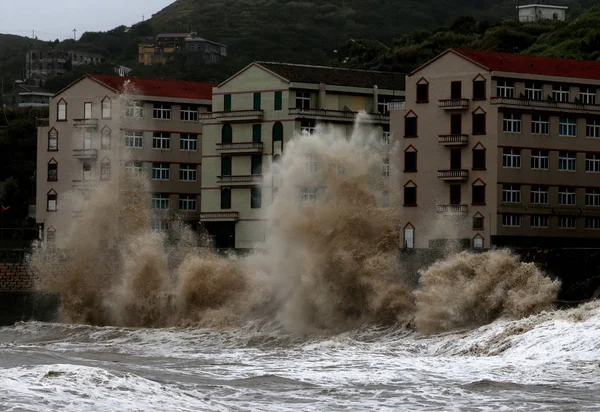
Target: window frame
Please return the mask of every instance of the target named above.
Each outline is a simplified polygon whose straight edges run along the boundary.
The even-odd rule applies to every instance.
[[[125,146],[126,148],[143,149],[144,132],[137,130],[124,130]]]
[[[67,102],[63,99],[60,99],[57,103],[57,122],[64,122],[68,121],[68,106]],[[61,116],[61,108],[64,108],[64,111],[63,116]]]
[[[282,110],[283,104],[283,92],[281,91],[275,91],[274,94],[274,111],[278,111]]]
[[[172,112],[171,104],[169,103],[160,102],[158,103],[154,103],[153,106],[153,119],[156,120],[171,120]]]
[[[549,150],[536,149],[532,149],[530,157],[530,168],[533,170],[549,170]]]
[[[579,91],[579,98],[582,104],[596,105],[597,92],[597,88],[590,86],[580,86]]]
[[[109,149],[111,148],[112,140],[112,131],[109,126],[104,126],[101,131],[101,149]]]
[[[152,180],[166,181],[170,181],[170,163],[152,162]]]
[[[553,101],[558,102],[570,102],[570,87],[566,85],[553,85],[552,93],[552,97]]]
[[[309,91],[297,90],[295,93],[295,102],[296,108],[301,109],[310,109],[312,105],[311,92]]]
[[[194,164],[179,164],[179,180],[183,182],[197,182],[198,176],[198,165]]]
[[[577,206],[577,199],[576,197],[577,193],[577,189],[572,187],[565,186],[561,186],[558,190],[558,205],[563,206]]]
[[[57,212],[58,208],[58,196],[57,192],[53,189],[51,189],[47,194],[47,200],[46,198],[47,207],[46,211],[49,212]],[[55,202],[53,203],[50,202]],[[53,207],[50,206],[52,205]]]
[[[195,152],[197,151],[198,141],[198,135],[193,133],[180,133],[180,151],[184,151]],[[191,148],[193,145],[193,149]]]
[[[179,194],[178,198],[178,202],[179,210],[186,212],[193,212],[197,211],[197,195],[193,194]]]
[[[549,135],[550,125],[549,117],[544,115],[532,115],[531,126],[531,133],[541,135]]]
[[[53,157],[47,164],[47,181],[50,182],[57,182],[58,180],[58,163]],[[50,166],[54,166],[53,171],[54,171],[53,175],[55,176],[51,177],[51,171]]]
[[[101,118],[104,119],[111,119],[112,115],[112,103],[111,99],[107,96],[101,101]]]
[[[502,154],[502,168],[509,168],[520,169],[522,164],[521,159],[521,148],[504,148]]]
[[[521,204],[522,202],[521,190],[522,188],[520,184],[502,184],[502,204]]]
[[[570,230],[576,230],[577,224],[577,218],[573,216],[558,216],[558,227],[559,229]]]
[[[48,147],[47,151],[58,151],[58,143],[59,133],[57,129],[53,127],[49,130],[48,135]],[[54,141],[55,143],[54,147],[52,147],[51,142]]]
[[[504,213],[506,214],[502,214],[502,226],[505,227],[514,228],[521,227],[522,221],[522,216],[517,214],[512,214]]]
[[[531,216],[530,214],[530,227],[536,229],[545,229],[549,228],[549,216],[547,215],[532,214]]]
[[[186,122],[194,122],[194,123],[198,122],[199,113],[197,105],[189,104],[181,104],[180,109],[180,120]]]
[[[429,83],[425,81],[426,82],[417,83],[416,86],[416,93],[415,100],[416,98],[416,103],[428,103],[429,101]],[[419,95],[424,93],[423,92],[422,90],[424,90],[425,99],[420,99],[420,97],[424,97]],[[420,93],[420,89],[421,87],[421,91]]]
[[[543,86],[541,83],[535,82],[526,82],[525,85],[525,98],[528,100],[536,100],[538,101],[543,100]]]
[[[506,112],[503,115],[503,133],[511,133],[520,134],[522,129],[522,116],[520,113]]]
[[[250,203],[251,209],[258,209],[262,208],[262,189],[259,187],[253,187],[251,188],[250,199]]]
[[[585,170],[586,173],[600,173],[600,153],[586,153],[586,157]]]
[[[595,119],[597,118],[592,119],[588,118],[587,120],[586,118],[586,138],[600,138],[600,119]]]
[[[592,207],[600,207],[600,188],[586,188],[585,191],[585,206]]]
[[[105,159],[101,161],[100,174],[100,180],[109,180],[111,179],[112,169],[112,165],[109,159]]]
[[[572,118],[567,117],[559,118],[559,137],[577,137],[577,120]]]
[[[171,133],[165,132],[153,132],[152,143],[152,148],[159,150],[171,150]]]
[[[496,91],[497,97],[514,98],[515,94],[515,84],[514,80],[504,79],[498,79],[496,83]]]
[[[577,157],[577,153],[570,151],[558,151],[558,171],[563,171],[576,172]]]
[[[159,193],[152,193],[151,198],[151,208],[154,210],[169,210],[170,208],[170,196],[169,194]]]
[[[144,118],[145,113],[144,112],[144,102],[139,101],[135,100],[131,100],[126,103],[125,110],[125,116],[129,118]]]
[[[532,185],[530,188],[530,203],[533,205],[549,205],[549,187],[541,185]]]

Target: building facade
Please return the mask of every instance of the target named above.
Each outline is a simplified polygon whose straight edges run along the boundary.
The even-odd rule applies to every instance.
[[[42,84],[49,78],[62,75],[73,67],[90,64],[94,65],[102,62],[102,56],[97,54],[51,49],[30,49],[26,55],[26,72],[25,70],[26,79],[37,84]]]
[[[38,86],[34,86],[26,84],[22,81],[17,81],[14,86],[15,87],[3,96],[3,105],[10,107],[48,107],[50,99],[54,94]]]
[[[227,46],[223,44],[217,43],[203,38],[195,37],[196,33],[163,33],[158,35],[155,44],[138,44],[138,62],[145,65],[160,64],[166,63],[173,54],[178,52],[187,51],[201,54],[204,62],[208,64],[214,63],[227,56]]]
[[[600,81],[600,63],[499,53],[450,49],[407,76],[406,95],[406,110],[392,110],[391,117],[393,141],[399,146],[399,155],[392,159],[392,187],[396,189],[392,199],[402,210],[402,243],[404,247],[428,248],[454,243],[479,248],[493,245],[562,247],[600,244]]]
[[[86,75],[52,97],[46,124],[38,128],[37,191],[37,212],[36,219],[45,238],[59,241],[70,221],[81,215],[81,203],[77,200],[100,182],[116,179],[118,184],[131,173],[143,173],[149,177],[152,194],[153,224],[154,229],[167,229],[171,218],[176,216],[196,227],[199,219],[201,158],[201,126],[198,113],[210,111],[212,84],[206,83],[145,79],[100,75]]]
[[[535,22],[545,20],[555,20],[564,21],[566,17],[567,6],[561,6],[538,4],[531,4],[518,6],[517,5],[519,21],[522,22]]]
[[[358,111],[371,113],[371,121],[383,138],[389,140],[389,120],[388,107],[391,101],[404,99],[404,74],[355,70],[281,63],[255,62],[228,79],[213,90],[213,112],[200,115],[203,120],[201,222],[213,238],[214,246],[220,248],[260,248],[265,241],[266,217],[265,212],[273,198],[273,183],[264,181],[263,176],[269,172],[272,163],[283,153],[285,145],[297,132],[313,133],[317,123],[322,122],[344,129],[350,134]]]

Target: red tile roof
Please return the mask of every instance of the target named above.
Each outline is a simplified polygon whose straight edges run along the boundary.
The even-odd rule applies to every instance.
[[[197,82],[170,80],[149,79],[145,78],[125,77],[106,75],[88,74],[87,76],[121,93],[147,96],[191,99],[212,100],[212,88],[217,86],[216,84]]]
[[[503,53],[458,49],[450,49],[450,51],[467,58],[492,71],[499,71],[517,73],[564,77],[591,79],[600,80],[600,61],[588,61],[546,57],[518,54]]]

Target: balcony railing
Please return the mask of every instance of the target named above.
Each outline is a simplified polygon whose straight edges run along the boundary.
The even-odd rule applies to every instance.
[[[453,109],[451,110],[460,109],[467,109],[469,105],[469,100],[467,99],[460,98],[458,99],[443,99],[439,100],[439,107],[440,107],[444,109]]]
[[[263,179],[263,175],[235,175],[233,176],[218,176],[217,183],[222,184],[261,184]]]
[[[227,152],[263,152],[263,142],[239,142],[237,143],[217,143],[216,151]]]
[[[389,111],[396,110],[405,110],[405,102],[401,101],[393,101],[388,103],[388,109]]]
[[[200,214],[200,222],[215,221],[237,221],[239,216],[238,212],[204,212]]]
[[[327,118],[344,119],[350,121],[354,121],[358,113],[353,111],[345,110],[344,111],[338,110],[321,109],[311,108],[289,108],[289,115],[298,116],[306,116],[320,118],[318,117]],[[369,118],[376,121],[389,120],[389,113],[381,114],[383,113],[368,113]]]
[[[97,128],[98,126],[98,119],[74,119],[74,127],[89,128]]]
[[[467,180],[468,176],[468,170],[466,169],[453,169],[449,170],[438,170],[438,178],[445,180]]]
[[[444,145],[466,145],[468,142],[468,135],[462,134],[452,134],[450,135],[439,135],[438,138],[438,143]]]
[[[84,159],[96,159],[97,157],[97,149],[74,149],[73,151],[73,155],[75,158]]]
[[[558,109],[560,109],[600,112],[600,105],[569,102],[562,102],[546,100],[537,100],[516,98],[498,97],[494,97],[490,99],[492,104],[504,105],[521,106],[536,107]]]
[[[199,120],[209,120],[226,119],[251,120],[258,119],[262,119],[263,115],[263,110],[238,110],[234,111],[224,111],[204,113],[199,113]]]
[[[454,205],[437,205],[437,213],[458,214],[466,214],[468,211],[468,205],[464,204],[458,204]]]

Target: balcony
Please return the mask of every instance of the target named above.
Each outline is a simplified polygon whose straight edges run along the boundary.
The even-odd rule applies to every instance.
[[[199,120],[215,120],[225,122],[242,122],[259,120],[263,120],[263,110],[238,110],[234,111],[224,111],[204,113],[199,113]]]
[[[73,157],[80,159],[96,159],[97,157],[97,149],[74,149],[73,152]]]
[[[388,103],[388,110],[391,111],[399,110],[402,111],[406,110],[405,107],[405,102],[401,101],[393,101]]]
[[[493,97],[491,100],[491,104],[507,106],[536,107],[541,108],[560,109],[582,111],[600,112],[600,105],[589,104],[569,102],[562,102],[547,100],[536,100],[517,98]]]
[[[216,150],[223,153],[261,153],[263,150],[263,142],[240,142],[238,143],[217,143],[217,147]]]
[[[74,123],[73,126],[78,128],[97,129],[98,127],[98,119],[74,119]]]
[[[453,169],[451,170],[438,170],[438,178],[447,181],[464,181],[468,179],[468,169]]]
[[[468,144],[468,135],[462,134],[452,134],[448,135],[438,135],[438,143],[445,146],[463,146]]]
[[[254,185],[258,185],[262,184],[263,176],[261,175],[236,175],[232,176],[217,176],[217,183],[222,185],[243,186]]]
[[[289,111],[289,115],[301,118],[302,117],[310,117],[308,118],[324,121],[337,121],[354,122],[358,113],[353,111],[347,110],[339,111],[341,110],[334,110],[310,108],[291,108]],[[389,113],[385,114],[379,113],[368,113],[368,118],[365,119],[366,122],[389,122]]]
[[[439,100],[439,107],[444,109],[447,110],[464,110],[468,109],[469,105],[469,100],[467,99],[460,98],[458,99],[445,99]]]
[[[200,214],[200,222],[208,222],[227,221],[231,221],[235,222],[238,221],[238,212],[204,212]]]
[[[437,205],[437,211],[438,213],[454,215],[463,215],[468,213],[468,205],[464,204],[456,204],[454,205]]]

